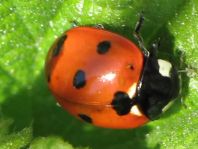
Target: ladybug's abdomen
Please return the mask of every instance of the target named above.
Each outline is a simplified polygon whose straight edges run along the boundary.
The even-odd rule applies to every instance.
[[[125,92],[131,99],[135,94],[137,85],[139,81],[143,65],[143,56],[141,51],[130,41],[114,33],[99,29],[87,27],[77,27],[66,32],[55,44],[51,49],[48,56],[48,60],[46,64],[48,78],[49,82],[49,86],[54,95],[57,97],[61,105],[73,114],[77,115],[83,112],[87,114],[92,111],[92,115],[98,115],[99,119],[104,118],[103,114],[106,114],[107,118],[116,113],[112,108],[107,108],[105,107],[111,104],[116,92]],[[126,115],[121,117],[126,120],[131,118]],[[103,107],[99,114],[97,107]]]

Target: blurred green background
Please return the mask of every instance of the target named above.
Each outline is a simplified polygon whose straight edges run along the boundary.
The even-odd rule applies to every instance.
[[[192,0],[107,0],[33,0],[29,1],[21,0],[1,0],[0,3],[0,149],[16,149],[20,148],[43,149],[102,149],[130,149],[134,148],[139,149],[194,149],[198,148],[198,78],[197,74],[198,56],[198,0]],[[186,105],[186,109],[181,103],[180,96],[176,101],[172,107],[160,120],[154,121],[140,128],[124,130],[115,130],[99,128],[90,125],[79,121],[71,116],[61,108],[57,106],[55,101],[47,87],[44,74],[44,64],[46,55],[49,48],[55,39],[64,31],[72,27],[72,22],[76,21],[80,25],[90,25],[103,24],[106,29],[113,31],[134,41],[132,34],[135,24],[138,19],[138,14],[144,10],[145,22],[141,32],[147,47],[156,39],[160,37],[162,42],[159,52],[160,56],[171,60],[176,63],[179,69],[183,69],[187,66],[193,66],[192,70],[182,74],[182,97]],[[181,52],[183,65],[179,67],[180,59]]]

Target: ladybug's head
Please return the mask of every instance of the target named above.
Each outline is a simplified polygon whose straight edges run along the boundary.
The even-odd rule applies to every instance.
[[[176,69],[172,63],[166,60],[158,59],[157,59],[155,55],[152,54],[147,57],[145,57],[145,61],[144,68],[142,74],[142,78],[140,84],[142,85],[139,87],[137,101],[141,109],[148,118],[152,120],[157,119],[164,110],[168,108],[171,102],[178,96],[179,92],[179,82],[178,75]]]

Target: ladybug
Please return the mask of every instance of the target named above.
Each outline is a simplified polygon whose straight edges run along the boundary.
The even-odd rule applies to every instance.
[[[142,37],[138,34],[143,21],[143,17],[140,17],[140,19],[136,26],[135,34],[140,44],[140,48],[129,40],[115,33],[106,30],[102,28],[92,27],[76,27],[69,30],[62,34],[62,36],[58,38],[49,50],[45,66],[48,85],[51,91],[56,98],[59,104],[70,113],[80,119],[97,126],[108,128],[122,129],[127,128],[133,128],[141,126],[151,120],[157,119],[171,101],[178,95],[179,89],[179,81],[176,69],[171,62],[157,58],[156,51],[158,47],[158,43],[154,44],[149,52],[143,45]]]

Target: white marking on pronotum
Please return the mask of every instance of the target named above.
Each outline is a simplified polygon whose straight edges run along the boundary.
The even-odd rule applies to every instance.
[[[159,72],[161,75],[166,77],[170,77],[170,72],[172,68],[172,64],[170,62],[160,59],[158,59],[159,68]]]
[[[132,98],[133,98],[136,92],[137,84],[138,83],[134,83],[129,89],[128,92],[127,92],[129,97]]]
[[[142,116],[143,115],[141,111],[139,109],[137,105],[136,105],[132,106],[132,107],[130,111],[131,114],[138,116]]]

